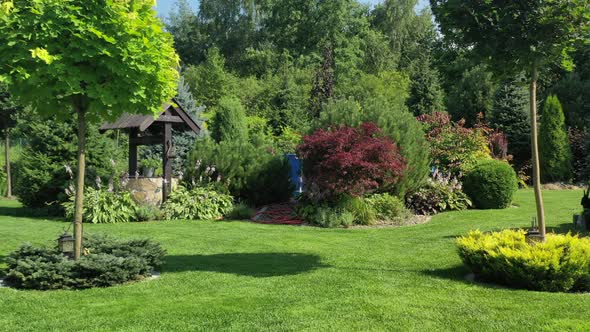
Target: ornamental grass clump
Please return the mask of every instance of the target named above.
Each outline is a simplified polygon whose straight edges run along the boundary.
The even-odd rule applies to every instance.
[[[506,230],[499,232],[486,233],[476,230],[457,240],[457,244],[460,257],[476,276],[484,280],[513,287],[534,290],[556,292],[585,292],[590,291],[590,239],[571,235],[548,234],[545,242],[529,242],[526,238],[526,232],[522,230]]]

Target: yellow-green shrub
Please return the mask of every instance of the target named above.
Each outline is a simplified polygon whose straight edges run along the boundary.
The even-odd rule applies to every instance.
[[[479,231],[472,231],[467,235],[457,240],[459,254],[465,264],[479,277],[485,280],[514,287],[553,292],[566,291],[590,291],[590,239],[571,235],[548,234],[545,242],[527,242],[525,231],[505,230],[500,232],[486,233]]]

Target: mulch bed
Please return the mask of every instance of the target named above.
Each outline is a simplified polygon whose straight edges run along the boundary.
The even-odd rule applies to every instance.
[[[301,218],[296,215],[294,208],[294,204],[290,203],[284,203],[280,204],[275,204],[262,207],[252,218],[251,220],[258,223],[265,224],[272,224],[295,225],[301,225],[305,222]]]

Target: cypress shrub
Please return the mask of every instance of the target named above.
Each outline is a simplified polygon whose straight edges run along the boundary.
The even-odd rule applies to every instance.
[[[241,141],[246,140],[248,135],[247,122],[245,111],[242,105],[238,99],[234,97],[223,97],[220,101],[212,121],[210,130],[211,132],[211,136],[216,142],[227,141]]]
[[[541,178],[543,182],[562,181],[566,181],[571,179],[571,161],[572,157],[565,125],[565,120],[563,110],[558,98],[554,95],[550,95],[546,100],[541,113],[541,122],[539,130],[539,148],[541,172]]]
[[[475,207],[482,209],[498,209],[510,207],[514,194],[518,187],[517,177],[515,171],[508,163],[498,160],[486,160],[480,162],[471,170],[465,176],[463,182],[463,190],[471,199]]]

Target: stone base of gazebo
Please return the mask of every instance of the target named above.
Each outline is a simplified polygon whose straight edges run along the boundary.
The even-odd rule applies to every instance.
[[[132,197],[137,204],[142,205],[149,205],[158,207],[162,204],[163,194],[163,177],[140,177],[138,178],[130,178],[126,187],[131,193]],[[178,178],[172,178],[172,191],[178,186]]]

